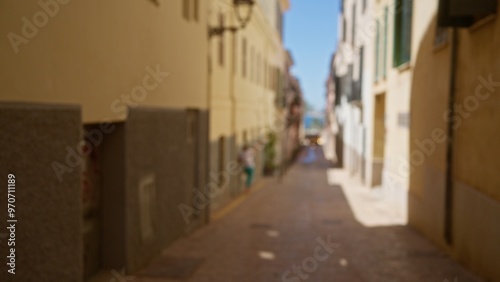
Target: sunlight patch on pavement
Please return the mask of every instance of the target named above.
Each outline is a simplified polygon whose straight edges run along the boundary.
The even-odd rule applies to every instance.
[[[267,236],[272,237],[277,237],[279,236],[279,232],[275,230],[269,230],[266,232]]]
[[[274,260],[275,258],[275,254],[271,252],[265,251],[259,251],[259,253],[258,253],[260,258],[266,260]]]
[[[328,169],[326,173],[328,184],[332,186],[340,186],[357,221],[366,227],[405,225],[407,224],[407,219],[404,215],[399,215],[386,201],[379,196],[377,196],[374,189],[368,189],[354,179],[350,177],[347,171],[343,169]]]

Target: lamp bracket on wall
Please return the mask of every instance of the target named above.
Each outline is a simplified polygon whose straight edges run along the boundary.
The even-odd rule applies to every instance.
[[[216,36],[223,36],[224,32],[229,31],[234,33],[240,29],[243,29],[247,25],[251,18],[253,6],[255,5],[255,0],[233,0],[233,4],[237,20],[240,24],[240,27],[233,26],[229,27],[224,27],[222,23],[217,27],[209,27],[208,32],[209,38]]]

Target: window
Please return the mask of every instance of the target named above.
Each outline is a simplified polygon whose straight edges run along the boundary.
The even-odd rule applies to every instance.
[[[410,61],[411,51],[412,8],[413,0],[396,0],[396,7],[401,7],[395,11],[394,30],[394,42],[393,65],[394,67],[398,67],[407,63]]]
[[[264,61],[262,68],[263,66],[263,70],[262,74],[264,77],[264,81],[262,83],[264,86],[265,89],[267,86],[267,62],[265,58]]]
[[[255,68],[255,77],[257,78],[256,80],[257,84],[260,84],[261,80],[261,74],[260,70],[261,62],[260,53],[258,53],[257,56],[257,68]]]
[[[271,89],[271,67],[268,62],[268,64],[266,66],[266,87],[267,89]]]
[[[195,21],[199,21],[199,0],[182,0],[182,13],[184,18],[189,21],[192,17]]]
[[[254,79],[254,67],[255,61],[254,63],[255,58],[254,58],[255,56],[254,49],[255,48],[251,47],[250,56],[250,81],[253,81]]]
[[[356,9],[357,5],[355,4],[353,5],[352,16],[352,20],[351,41],[351,45],[355,46],[354,45],[355,41],[355,37],[356,21]]]
[[[267,75],[268,69],[268,65],[267,60],[264,60],[263,70],[263,74],[264,78],[263,85],[266,89],[268,85],[268,79]]]
[[[382,59],[382,75],[385,79],[387,72],[387,53],[388,31],[389,21],[388,23],[389,12],[389,8],[387,5],[384,9],[384,19],[383,24],[384,22],[383,29],[383,41],[382,50],[383,54]]]
[[[363,45],[360,49],[360,53],[359,54],[360,58],[359,63],[359,80],[357,84],[357,89],[359,97],[358,97],[360,101],[361,99],[361,95],[363,86],[364,68],[364,47]]]
[[[232,36],[231,39],[232,45],[231,49],[232,51],[230,52],[234,53],[234,56],[231,57],[231,66],[233,73],[233,75],[237,75],[238,71],[238,63],[236,57],[237,59],[237,52],[238,48],[239,48],[237,44],[238,44],[237,38],[236,36]]]
[[[388,25],[389,9],[387,5],[384,9],[384,11],[382,19],[377,21],[376,31],[375,46],[375,80],[377,81],[382,78],[385,78],[387,73],[387,51],[388,29]]]
[[[183,17],[187,20],[191,19],[190,18],[190,14],[189,12],[190,8],[190,4],[189,6],[191,0],[183,0],[182,6],[183,8]]]
[[[345,18],[343,18],[343,25],[342,29],[343,27],[342,34],[342,41],[345,42],[346,42],[347,38],[346,40],[347,36],[346,37],[347,29],[347,23]]]
[[[380,62],[380,45],[381,31],[380,22],[378,19],[376,22],[375,47],[375,81],[378,81],[380,77],[379,78],[380,72],[379,74]]]
[[[245,77],[246,77],[247,71],[247,43],[246,38],[243,38],[242,41],[242,76]]]
[[[224,57],[225,53],[224,48],[224,37],[223,35],[219,37],[218,55],[219,63],[220,66],[224,66]],[[221,12],[219,15],[219,22],[220,26],[224,26],[224,23],[225,19],[223,14]]]
[[[283,15],[281,9],[280,4],[277,0],[276,2],[277,8],[276,7],[277,15],[277,28],[280,36],[283,38]]]
[[[199,20],[199,0],[193,0],[193,6],[194,12],[193,10],[194,15],[192,16],[194,16],[194,20],[198,22]]]

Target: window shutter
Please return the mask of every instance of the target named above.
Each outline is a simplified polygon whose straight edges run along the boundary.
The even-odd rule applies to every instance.
[[[411,54],[411,47],[412,25],[412,12],[413,0],[397,0],[400,8],[396,10],[394,25],[394,43],[393,66],[397,67],[409,61]]]
[[[402,23],[403,23],[402,30],[402,46],[401,55],[402,63],[408,62],[410,60],[411,52],[411,47],[412,25],[412,14],[413,0],[404,0],[403,6]]]
[[[378,81],[379,79],[379,73],[380,55],[380,24],[378,20],[376,22],[376,30],[375,49],[375,81]]]
[[[356,10],[357,6],[355,3],[352,8],[352,22],[351,39],[351,45],[355,46],[354,45],[355,43],[356,31]]]
[[[193,7],[194,11],[193,12],[194,20],[198,22],[199,20],[199,0],[192,0],[194,1],[193,3]]]
[[[189,16],[190,5],[189,4],[190,0],[183,0],[182,5],[183,13],[183,17],[187,20],[189,20],[190,17]]]
[[[382,53],[383,51],[382,62],[382,75],[385,79],[387,72],[387,52],[388,46],[387,48],[388,36],[388,24],[389,8],[386,6],[384,10],[384,23],[383,30],[384,28],[383,35],[383,46]]]
[[[400,65],[400,60],[401,40],[402,20],[401,13],[402,15],[402,10],[401,3],[402,5],[402,0],[396,0],[395,10],[394,21],[394,32],[393,37],[394,35],[393,58],[393,67],[396,67]]]
[[[218,52],[219,50],[219,64],[220,66],[224,66],[224,62],[225,50],[224,46],[225,40],[224,36],[220,36],[219,41]],[[220,13],[219,14],[219,22],[220,26],[224,26],[225,20],[224,14]]]

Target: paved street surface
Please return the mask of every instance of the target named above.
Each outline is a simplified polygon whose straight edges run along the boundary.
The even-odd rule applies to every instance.
[[[321,150],[317,149],[309,152],[305,151],[298,163],[291,168],[281,183],[274,179],[267,179],[255,186],[262,186],[243,198],[232,209],[224,211],[222,216],[208,226],[181,240],[165,250],[162,257],[130,281],[145,282],[174,281],[250,282],[267,281],[360,281],[386,282],[397,281],[454,282],[479,281],[458,264],[448,258],[414,230],[398,223],[401,219],[380,208],[374,213],[379,219],[367,218],[372,224],[365,224],[354,216],[351,206],[357,200],[347,200],[344,190],[360,188],[328,184],[327,172],[330,168],[322,156]],[[365,197],[363,201],[370,203],[370,199]],[[340,169],[337,175],[343,175]]]

